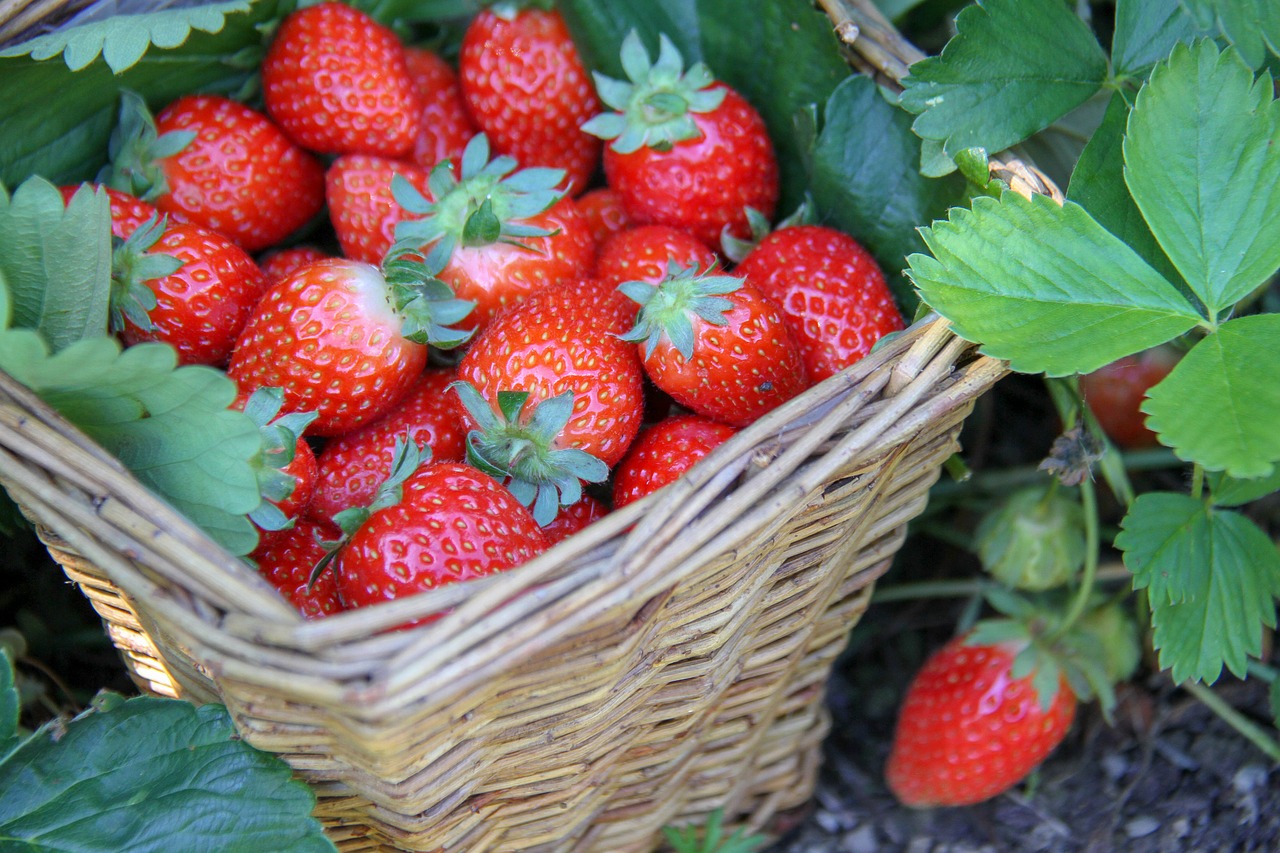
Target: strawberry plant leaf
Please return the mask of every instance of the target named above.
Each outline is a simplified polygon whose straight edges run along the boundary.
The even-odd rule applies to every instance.
[[[959,335],[979,343],[987,354],[1008,360],[1015,371],[1057,376],[1090,372],[1118,358],[1164,342],[1195,327],[1201,318],[1187,300],[1121,241],[1097,224],[1080,206],[1069,201],[1061,207],[1043,195],[1029,200],[1008,190],[1000,198],[976,197],[971,209],[953,208],[948,220],[936,222],[921,233],[933,256],[918,254],[909,257],[909,275],[926,302],[949,320]]]
[[[36,392],[50,405],[120,460],[140,481],[205,530],[216,541],[237,556],[249,553],[257,544],[257,535],[247,516],[261,500],[252,460],[261,448],[260,430],[246,414],[229,408],[236,394],[235,384],[220,371],[200,366],[178,366],[174,350],[165,344],[140,344],[121,351],[116,340],[105,337],[84,339],[51,356],[39,334],[24,328],[0,333],[0,368]]]
[[[336,850],[312,814],[316,796],[303,782],[293,779],[290,767],[273,755],[259,751],[238,738],[225,707],[212,704],[196,707],[186,701],[138,697],[109,703],[110,710],[91,711],[59,727],[46,727],[28,738],[0,764],[0,837],[26,850],[119,850],[142,851],[254,849],[302,853]]]
[[[1235,478],[1269,477],[1280,454],[1280,382],[1280,314],[1261,314],[1232,319],[1194,346],[1166,378],[1150,389],[1141,409],[1150,416],[1146,422],[1181,459],[1197,463],[1211,471],[1224,471]]]
[[[1258,81],[1233,49],[1220,52],[1212,41],[1204,40],[1193,46],[1177,45],[1167,62],[1159,64],[1135,100],[1124,143],[1125,176],[1129,189],[1157,239],[1187,283],[1215,317],[1264,282],[1280,265],[1280,109],[1274,100],[1271,79],[1265,73]]]
[[[1252,68],[1259,69],[1266,63],[1269,54],[1280,57],[1280,6],[1272,0],[1184,0],[1190,11],[1200,21],[1201,26],[1212,27],[1226,37],[1236,48]]]
[[[222,26],[216,33],[192,29],[184,42],[175,48],[151,44],[138,61],[117,75],[101,55],[77,71],[69,67],[60,54],[42,60],[30,53],[29,42],[0,51],[0,147],[0,182],[14,187],[36,173],[58,184],[93,178],[106,160],[107,143],[118,113],[119,91],[127,88],[140,93],[154,110],[182,95],[200,90],[234,94],[241,90],[256,72],[254,52],[263,46],[263,27],[279,17],[287,0],[257,0],[211,7],[222,9]],[[185,19],[193,10],[173,9],[155,13]]]
[[[56,351],[86,336],[104,335],[107,330],[107,309],[111,278],[111,238],[109,206],[104,192],[79,191],[66,206],[58,189],[42,179],[32,179],[21,184],[11,198],[0,184],[0,269],[9,304],[7,314],[10,324],[38,330]]]
[[[1242,479],[1229,476],[1222,472],[1211,472],[1205,480],[1210,488],[1214,505],[1225,507],[1241,506],[1280,490],[1280,466],[1277,466],[1270,475],[1258,478]]]
[[[1152,613],[1155,643],[1162,668],[1171,669],[1174,681],[1201,680],[1211,683],[1217,679],[1224,665],[1237,676],[1244,677],[1249,657],[1261,653],[1263,627],[1275,627],[1275,598],[1280,595],[1280,551],[1253,521],[1238,513],[1216,509],[1193,497],[1172,493],[1152,492],[1139,496],[1122,523],[1122,531],[1115,541],[1134,577],[1134,588],[1147,590]]]
[[[1001,151],[1042,130],[1096,93],[1108,76],[1107,57],[1086,24],[1059,0],[982,0],[962,10],[955,21],[957,33],[938,56],[929,57],[914,64],[903,82],[902,106],[917,116],[912,129],[924,139],[942,140],[945,153],[951,156],[966,148],[980,147],[992,152]]]
[[[1184,0],[1117,0],[1115,14],[1115,29],[1112,41],[1111,59],[1117,76],[1141,77],[1157,62],[1166,58],[1175,44],[1213,34],[1213,27],[1193,16]]]
[[[0,647],[0,757],[5,754],[5,745],[17,735],[21,708],[21,702],[15,681],[15,672],[8,648]]]
[[[908,255],[925,247],[916,228],[943,214],[950,205],[959,202],[965,193],[965,181],[957,175],[937,180],[926,179],[919,171],[920,139],[910,132],[911,116],[889,103],[871,79],[857,74],[841,83],[825,104],[823,126],[812,152],[810,186],[812,197],[824,220],[857,238],[875,255],[888,274],[900,304],[909,315],[919,299],[900,275]]]

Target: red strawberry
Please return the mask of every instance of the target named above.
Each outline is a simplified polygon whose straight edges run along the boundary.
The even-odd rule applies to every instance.
[[[454,369],[429,368],[416,380],[408,393],[383,417],[351,432],[333,438],[326,444],[319,457],[318,485],[309,510],[313,515],[329,518],[350,507],[367,505],[373,498],[391,466],[397,441],[409,440],[419,447],[429,447],[435,461],[461,461],[464,456],[465,432],[454,397],[446,390],[456,377]]]
[[[709,269],[718,262],[717,254],[689,232],[663,225],[643,225],[625,229],[613,235],[602,244],[597,255],[596,277],[606,283],[615,285],[627,281],[637,280],[657,284],[667,277],[672,263],[681,268]]]
[[[153,119],[140,97],[127,91],[123,96],[120,122],[109,143],[112,164],[103,176],[114,188],[142,197],[175,220],[190,222],[225,235],[250,253],[273,245],[305,225],[323,206],[323,168],[312,155],[295,145],[267,116],[236,101],[217,95],[188,95],[173,101]]]
[[[576,198],[577,205],[591,231],[597,247],[603,246],[610,236],[628,227],[632,224],[624,209],[616,191],[608,187],[597,187],[586,192]]]
[[[385,414],[406,392],[426,365],[428,343],[456,347],[467,335],[445,327],[463,317],[469,306],[452,298],[452,293],[421,264],[409,264],[393,258],[383,269],[348,259],[322,260],[301,268],[272,287],[260,300],[236,344],[227,373],[244,387],[274,386],[284,389],[286,411],[315,411],[319,414],[310,431],[316,435],[327,436],[348,432]]]
[[[332,256],[317,247],[306,245],[299,245],[268,253],[259,259],[259,266],[270,283],[274,284],[296,270],[313,262],[331,257]]]
[[[65,204],[69,204],[74,195],[83,187],[94,189],[101,189],[107,193],[113,236],[123,240],[127,238],[150,219],[159,218],[161,214],[153,205],[127,193],[103,185],[101,184],[82,184],[61,186],[60,190]],[[181,221],[178,216],[174,221]]]
[[[608,509],[604,504],[589,494],[584,493],[577,501],[561,509],[553,521],[542,528],[551,546],[578,532],[607,515]]]
[[[675,481],[697,462],[737,432],[734,428],[698,415],[677,415],[663,420],[643,431],[632,445],[627,455],[614,471],[613,505],[616,510]]]
[[[580,493],[580,481],[600,482],[621,458],[640,427],[643,405],[642,372],[634,347],[616,337],[617,319],[606,319],[591,291],[569,284],[543,290],[498,316],[474,341],[459,365],[457,390],[465,408],[464,420],[474,431],[468,435],[468,460],[495,476],[510,479],[512,491],[524,502],[532,504],[539,523],[549,523],[559,505],[574,504]]]
[[[904,328],[903,320],[876,260],[855,239],[833,228],[817,225],[797,225],[778,229],[767,236],[733,270],[781,307],[786,323],[800,347],[811,379],[818,382],[853,364],[867,354],[882,336]]]
[[[780,309],[741,279],[725,276],[700,275],[693,268],[677,271],[656,285],[643,282],[624,282],[619,288],[642,306],[635,327],[623,339],[638,342],[647,374],[657,386],[691,411],[733,426],[745,426],[808,387],[800,352],[784,323]]]
[[[1166,377],[1177,363],[1178,358],[1170,349],[1160,347],[1124,357],[1089,374],[1082,375],[1079,380],[1081,391],[1103,431],[1116,445],[1126,449],[1137,449],[1153,447],[1159,443],[1155,433],[1147,428],[1145,415],[1140,408],[1149,389]]]
[[[392,180],[397,175],[403,176],[422,195],[428,194],[429,172],[413,164],[367,155],[346,155],[336,159],[326,172],[325,193],[331,220],[343,253],[348,258],[372,264],[379,264],[393,245],[396,224],[408,216],[392,195]]]
[[[600,111],[600,104],[586,69],[559,13],[553,9],[524,8],[516,10],[513,3],[481,10],[470,23],[464,35],[459,62],[460,85],[470,114],[498,153],[512,156],[523,166],[548,166],[565,170],[569,191],[575,195],[586,189],[600,162],[600,141],[579,128]]]
[[[915,807],[968,805],[994,797],[1021,781],[1064,739],[1074,718],[1077,700],[1061,670],[1051,682],[1053,693],[1042,702],[1033,681],[1035,673],[1014,679],[1010,667],[1026,642],[978,644],[966,636],[954,639],[935,652],[916,675],[902,703],[885,779],[902,804]],[[1046,658],[1038,666],[1053,666]]]
[[[298,144],[310,150],[330,154],[360,153],[403,158],[413,149],[423,109],[407,67],[403,46],[396,35],[364,12],[338,2],[326,2],[292,11],[282,22],[261,65],[263,95],[269,114]]]
[[[247,253],[223,235],[194,225],[177,223],[164,227],[159,221],[139,229],[114,252],[111,324],[128,346],[144,341],[163,341],[175,347],[182,364],[222,365],[231,353],[236,338],[266,286],[265,276]]]
[[[275,531],[289,526],[302,515],[311,502],[317,486],[319,473],[316,456],[302,434],[315,418],[314,413],[292,413],[280,415],[284,397],[280,388],[262,388],[252,389],[241,387],[231,407],[249,415],[258,426],[262,435],[263,451],[256,463],[259,486],[264,502],[249,516],[260,530]]]
[[[469,142],[461,162],[461,180],[456,179],[448,164],[439,164],[430,175],[431,201],[402,181],[396,183],[396,200],[403,208],[422,217],[403,220],[395,228],[396,241],[428,251],[443,265],[439,275],[462,298],[476,303],[476,308],[464,327],[482,329],[501,307],[515,303],[544,286],[588,275],[594,263],[595,246],[588,228],[573,202],[554,189],[563,175],[557,169],[535,168],[518,170],[513,158],[502,156],[489,160],[488,139],[481,133]]]
[[[332,572],[323,572],[315,580],[314,585],[310,582],[314,567],[327,555],[327,549],[323,542],[336,541],[342,536],[339,528],[332,523],[303,517],[288,529],[271,532],[264,535],[257,549],[250,555],[258,567],[258,571],[295,606],[306,619],[315,619],[330,615],[344,609],[338,596],[336,578]]]
[[[417,47],[405,47],[408,70],[424,108],[414,146],[408,158],[428,171],[445,159],[459,159],[467,143],[477,131],[463,100],[456,73],[446,60],[431,50]]]
[[[617,192],[628,215],[637,223],[658,223],[688,230],[709,246],[719,246],[724,229],[741,237],[749,233],[746,208],[753,208],[771,219],[779,193],[778,163],[763,119],[739,93],[712,78],[711,72],[701,62],[684,72],[682,56],[666,36],[660,36],[660,55],[654,64],[634,31],[622,43],[622,62],[631,82],[618,81],[597,75],[597,85],[603,101],[618,112],[603,113],[584,125],[586,131],[612,142],[604,149],[603,162],[608,185]]]
[[[362,607],[514,568],[538,555],[548,547],[545,535],[524,506],[500,483],[471,467],[456,462],[430,462],[415,469],[399,486],[392,477],[393,495],[384,490],[375,509],[362,521],[339,551],[334,564],[340,598],[347,607]]]

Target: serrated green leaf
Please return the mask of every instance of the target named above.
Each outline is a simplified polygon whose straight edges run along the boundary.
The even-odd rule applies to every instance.
[[[987,354],[1009,360],[1015,371],[1058,376],[1090,372],[1118,358],[1160,344],[1194,327],[1201,319],[1185,298],[1123,243],[1100,226],[1072,201],[1060,206],[1042,195],[1029,200],[1008,190],[1000,198],[976,197],[971,210],[953,208],[950,219],[923,230],[924,240],[934,256],[914,255],[909,258],[909,274],[927,303],[948,319],[961,337],[980,343]]]
[[[950,205],[959,202],[965,193],[965,182],[959,175],[931,181],[919,173],[920,141],[910,130],[910,116],[887,102],[870,77],[856,75],[842,82],[825,104],[822,128],[811,157],[810,192],[823,220],[858,238],[877,258],[889,276],[900,304],[909,315],[919,299],[901,276],[907,255],[925,248],[917,228],[942,215]]]
[[[1249,657],[1261,653],[1263,627],[1275,627],[1275,597],[1280,594],[1280,553],[1265,533],[1249,519],[1235,512],[1217,510],[1190,496],[1152,491],[1138,497],[1124,520],[1116,544],[1134,578],[1135,589],[1148,589],[1154,632],[1154,646],[1159,650],[1161,666],[1171,670],[1174,681],[1201,680],[1211,683],[1219,676],[1224,665],[1237,676],[1244,677]]]
[[[28,739],[0,765],[0,835],[27,850],[125,850],[134,851],[212,850],[335,851],[314,816],[315,796],[305,784],[293,778],[288,764],[237,739],[225,707],[209,704],[198,708],[185,701],[139,697],[115,705],[111,710],[90,713],[66,724],[60,735],[48,728]]]
[[[1242,479],[1229,476],[1222,472],[1213,472],[1205,479],[1211,491],[1213,503],[1217,506],[1227,507],[1240,506],[1271,494],[1280,489],[1280,466],[1277,466],[1270,475],[1258,478]]]
[[[0,161],[0,181],[13,187],[37,173],[58,184],[91,179],[106,161],[107,143],[117,115],[119,92],[126,88],[140,93],[154,110],[184,94],[200,91],[234,94],[244,87],[254,72],[253,63],[245,64],[242,52],[263,47],[262,26],[279,18],[288,0],[256,0],[251,3],[219,4],[203,8],[222,9],[222,27],[214,33],[193,29],[179,47],[168,49],[152,45],[141,59],[120,74],[114,74],[105,60],[92,61],[79,71],[72,71],[58,54],[41,61],[28,53],[30,42],[0,52]],[[193,13],[188,9],[154,13],[182,17]],[[244,5],[247,11],[226,11]]]
[[[0,269],[10,302],[11,325],[38,330],[55,351],[85,337],[103,335],[107,330],[107,311],[111,281],[111,238],[109,206],[105,193],[79,192],[65,205],[58,188],[40,178],[34,178],[23,183],[10,198],[0,185]]]
[[[1203,24],[1188,10],[1185,0],[1117,0],[1115,15],[1115,30],[1113,34],[1111,58],[1117,76],[1141,77],[1157,62],[1166,58],[1176,43],[1189,42],[1198,37],[1212,34],[1213,28]]]
[[[1149,415],[1148,426],[1183,460],[1195,462],[1212,471],[1223,471],[1236,478],[1268,477],[1280,455],[1280,356],[1280,314],[1261,314],[1232,319],[1194,346],[1166,378],[1150,389],[1141,409]]]
[[[257,535],[247,516],[261,501],[253,460],[262,448],[259,429],[245,413],[228,408],[235,396],[235,384],[219,371],[203,366],[178,366],[173,348],[162,344],[141,344],[122,351],[112,338],[85,339],[51,356],[36,333],[19,329],[0,333],[0,368],[33,390],[61,414],[114,455],[148,488],[160,495],[236,556],[247,554],[257,545]]]
[[[1224,36],[1232,43],[1252,68],[1259,69],[1268,61],[1268,52],[1273,56],[1280,56],[1280,5],[1271,0],[1183,0],[1204,27],[1211,27]]]
[[[1042,130],[1096,93],[1108,76],[1107,58],[1086,24],[1059,0],[980,0],[962,10],[955,20],[957,33],[939,55],[916,62],[903,82],[902,106],[918,116],[912,128],[923,138],[942,141],[945,153],[952,156],[965,148],[980,147],[994,153],[1003,150]]]
[[[21,708],[21,701],[15,682],[15,670],[7,649],[0,648],[0,746],[17,734]]]
[[[1257,81],[1234,49],[1221,52],[1207,39],[1191,47],[1178,45],[1167,62],[1157,66],[1141,91],[1130,114],[1124,148],[1126,183],[1153,233],[1187,283],[1215,316],[1258,287],[1280,266],[1280,109],[1274,101],[1271,80],[1267,74]]]

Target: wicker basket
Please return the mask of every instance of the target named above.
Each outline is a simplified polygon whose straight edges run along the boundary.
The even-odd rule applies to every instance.
[[[317,812],[342,850],[653,851],[663,825],[699,821],[720,807],[729,821],[757,829],[810,798],[828,721],[822,697],[829,670],[950,453],[973,402],[1007,372],[1004,364],[977,354],[938,318],[927,317],[865,359],[746,428],[670,488],[611,515],[514,572],[307,623],[262,580],[135,481],[122,466],[8,377],[0,373],[0,481],[34,522],[51,552],[94,604],[141,690],[226,705],[248,742],[281,755],[318,792]],[[893,77],[905,54],[886,26],[883,38],[853,40],[863,59]],[[444,619],[409,631],[387,631],[406,620],[451,607]],[[832,2],[832,18],[849,37],[849,8]]]

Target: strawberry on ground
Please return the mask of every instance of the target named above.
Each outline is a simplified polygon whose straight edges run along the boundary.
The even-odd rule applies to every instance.
[[[977,643],[968,635],[953,639],[931,655],[914,678],[903,701],[886,770],[886,783],[904,805],[919,807],[970,805],[994,797],[1021,781],[1052,752],[1065,737],[1074,719],[1077,700],[1060,669],[1042,698],[1035,683],[1037,673],[1014,679],[1011,669],[1025,642]],[[1038,665],[1052,666],[1047,660]]]
[[[1154,447],[1159,443],[1156,434],[1147,427],[1141,407],[1150,388],[1165,378],[1177,363],[1178,355],[1167,347],[1158,347],[1121,358],[1093,372],[1080,376],[1080,389],[1104,433],[1119,447],[1130,450]]]
[[[344,609],[338,595],[336,579],[332,572],[323,572],[311,583],[312,572],[328,551],[323,543],[338,540],[341,535],[340,529],[330,522],[309,518],[300,518],[292,527],[264,534],[258,547],[250,556],[263,576],[293,604],[306,619],[316,619],[331,615]]]
[[[361,10],[332,0],[294,10],[281,23],[261,65],[263,95],[269,115],[300,145],[312,151],[328,154],[360,153],[402,158],[412,152],[423,110],[406,63],[404,48],[396,34]]]
[[[705,456],[737,432],[735,428],[698,415],[687,414],[669,417],[645,429],[633,443],[627,455],[614,470],[613,506],[618,509],[656,491],[674,481]]]
[[[343,254],[347,258],[373,264],[378,264],[394,244],[396,224],[409,216],[392,195],[392,180],[398,175],[411,184],[419,194],[429,196],[429,172],[413,164],[375,156],[354,154],[337,157],[327,170],[325,178],[325,195],[332,224]]]
[[[483,8],[469,23],[463,39],[459,61],[459,79],[465,103],[477,126],[487,134],[495,151],[513,157],[524,167],[542,166],[563,169],[568,190],[573,196],[585,191],[599,164],[601,142],[580,127],[600,111],[600,103],[588,73],[561,17],[549,2],[505,2]]]
[[[463,100],[456,72],[442,56],[426,48],[407,46],[405,50],[407,66],[423,106],[422,115],[414,147],[407,158],[428,171],[445,159],[459,159],[467,143],[477,131]]]
[[[653,62],[634,31],[622,41],[622,64],[631,79],[620,81],[596,75],[601,100],[618,112],[604,112],[584,125],[585,130],[610,142],[604,147],[603,160],[607,184],[617,192],[629,217],[639,224],[658,223],[688,230],[709,246],[719,246],[724,231],[744,238],[749,232],[746,208],[752,208],[772,218],[779,192],[778,163],[762,117],[738,92],[714,79],[709,69],[701,62],[683,72],[683,60],[672,41],[661,35],[658,61]]]
[[[865,248],[847,234],[822,225],[794,225],[771,232],[735,267],[734,274],[744,278],[780,306],[786,322],[801,349],[810,378],[815,382],[825,379],[864,357],[882,336],[904,328],[904,322],[877,262]]]
[[[626,281],[637,280],[657,284],[667,276],[673,262],[681,269],[693,267],[703,271],[712,268],[719,260],[715,252],[687,231],[661,225],[641,225],[625,229],[611,236],[599,247],[596,264],[596,277],[606,283],[616,285]]]

